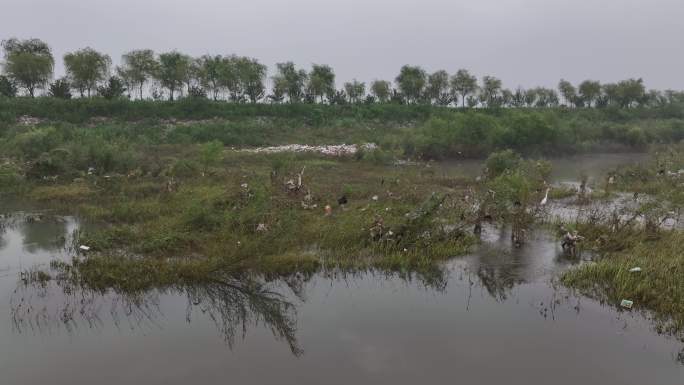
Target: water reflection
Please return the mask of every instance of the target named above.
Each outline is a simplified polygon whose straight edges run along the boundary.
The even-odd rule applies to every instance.
[[[31,333],[51,334],[62,329],[72,334],[83,328],[98,329],[112,325],[118,328],[140,329],[161,328],[159,320],[165,318],[160,298],[165,297],[177,303],[183,300],[186,304],[186,321],[191,322],[194,315],[200,313],[210,318],[225,341],[231,349],[238,338],[243,338],[250,327],[263,326],[270,330],[275,338],[286,343],[295,357],[303,353],[296,339],[296,308],[286,295],[276,290],[276,286],[256,277],[226,278],[204,285],[156,290],[136,295],[127,295],[110,291],[104,293],[55,281],[43,282],[21,282],[12,294],[10,300],[10,308],[13,330],[17,333]]]
[[[29,253],[35,253],[39,251],[51,251],[63,246],[65,240],[64,236],[67,232],[67,221],[59,217],[53,217],[48,219],[41,219],[33,223],[23,222],[21,230],[24,247]]]

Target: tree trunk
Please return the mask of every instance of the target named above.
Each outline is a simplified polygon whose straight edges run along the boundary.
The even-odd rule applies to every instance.
[[[139,92],[140,100],[144,99],[143,98],[143,87],[144,83],[142,81],[139,86]]]

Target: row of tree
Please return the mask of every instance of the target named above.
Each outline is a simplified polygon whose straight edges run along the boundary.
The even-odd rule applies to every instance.
[[[151,50],[136,50],[125,53],[121,59],[121,64],[112,69],[112,61],[109,55],[87,48],[68,53],[63,58],[66,76],[52,82],[55,61],[49,45],[38,39],[21,40],[14,38],[1,42],[4,53],[4,75],[0,75],[0,94],[11,97],[17,95],[21,89],[33,98],[37,90],[46,89],[52,97],[70,98],[74,90],[81,97],[90,97],[96,94],[107,98],[126,97],[144,99],[146,86],[152,85],[149,96],[155,99],[167,98],[173,101],[177,96],[225,99],[235,102],[300,102],[338,104],[349,103],[382,103],[431,104],[443,106],[482,107],[551,107],[561,105],[576,107],[600,107],[612,105],[621,107],[652,106],[684,102],[684,92],[647,90],[641,79],[630,79],[614,83],[602,84],[597,81],[587,80],[576,86],[562,79],[557,90],[543,87],[511,90],[504,88],[500,79],[486,75],[480,80],[463,68],[452,75],[443,70],[428,74],[422,67],[404,65],[393,83],[385,80],[374,80],[367,89],[365,83],[355,80],[344,83],[342,90],[336,88],[335,74],[331,66],[314,64],[309,72],[291,62],[277,63],[269,94],[266,85],[268,69],[256,59],[239,56],[206,55],[196,58],[174,51],[156,54]]]

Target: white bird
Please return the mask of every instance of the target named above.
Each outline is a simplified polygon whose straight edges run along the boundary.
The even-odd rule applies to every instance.
[[[550,188],[547,188],[546,191],[545,195],[540,204],[541,205],[543,206],[547,204],[548,198],[548,194],[550,190]]]

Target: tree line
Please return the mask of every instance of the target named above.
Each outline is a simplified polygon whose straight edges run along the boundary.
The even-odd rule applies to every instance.
[[[560,81],[557,89],[543,87],[508,89],[503,87],[501,80],[493,76],[484,76],[480,79],[463,68],[451,75],[443,69],[430,74],[418,66],[404,65],[393,82],[386,80],[375,80],[368,84],[355,80],[344,83],[340,90],[336,86],[334,70],[329,65],[313,64],[310,70],[299,68],[292,62],[278,63],[271,78],[271,88],[267,88],[268,68],[256,59],[237,55],[208,55],[194,57],[175,51],[156,53],[148,49],[130,51],[121,56],[121,65],[112,67],[111,56],[88,47],[65,54],[63,58],[66,76],[53,80],[55,58],[48,44],[38,39],[23,40],[12,38],[2,41],[4,56],[3,73],[0,77],[0,95],[14,97],[23,93],[34,98],[41,89],[50,97],[69,99],[74,93],[81,97],[91,97],[143,99],[147,96],[155,100],[186,98],[206,98],[242,103],[309,103],[342,104],[366,103],[429,104],[441,106],[480,107],[606,107],[655,107],[675,103],[684,103],[684,92],[678,91],[647,90],[642,79],[629,79],[613,83],[602,84],[598,81],[586,80],[576,86],[565,80]],[[150,87],[150,93],[145,94],[145,86]]]

